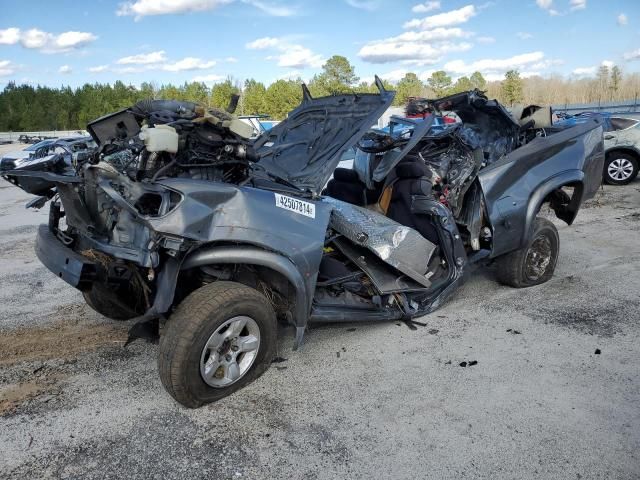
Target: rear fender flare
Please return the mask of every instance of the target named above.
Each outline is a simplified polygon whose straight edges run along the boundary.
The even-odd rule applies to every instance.
[[[575,218],[582,201],[584,173],[580,170],[569,170],[560,173],[550,178],[536,189],[529,198],[525,223],[519,248],[525,245],[528,240],[536,217],[542,205],[549,194],[558,189],[564,186],[570,185],[575,187],[574,194],[572,197],[569,209],[570,213],[561,219],[570,226]]]

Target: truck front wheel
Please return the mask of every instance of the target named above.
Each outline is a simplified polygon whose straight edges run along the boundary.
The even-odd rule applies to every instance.
[[[496,259],[496,277],[499,282],[516,288],[522,288],[541,284],[549,280],[553,275],[557,262],[559,250],[559,235],[556,226],[548,220],[543,218],[536,218],[533,226],[533,230],[528,243],[524,248],[511,252]]]
[[[167,322],[160,340],[158,363],[161,381],[170,395],[181,404],[189,408],[195,408],[224,398],[259,377],[269,367],[276,350],[277,329],[275,312],[265,296],[255,290],[239,283],[218,281],[204,286],[196,290],[183,300]]]

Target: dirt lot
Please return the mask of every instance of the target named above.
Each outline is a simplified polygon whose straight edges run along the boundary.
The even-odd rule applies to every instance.
[[[33,252],[36,225],[46,220],[46,212],[28,212],[23,207],[28,195],[0,180],[0,456],[0,478],[240,478],[325,479],[339,478],[640,479],[640,180],[626,187],[607,187],[583,209],[573,227],[560,224],[561,254],[555,277],[545,285],[520,291],[496,285],[491,270],[478,272],[441,310],[422,319],[428,325],[412,332],[404,324],[340,325],[311,329],[301,352],[291,352],[292,333],[283,329],[278,362],[255,383],[219,403],[194,411],[181,408],[164,392],[156,372],[157,346],[139,341],[123,349],[129,324],[109,322],[84,305],[80,294],[40,266]],[[461,362],[477,361],[477,365],[461,367]]]

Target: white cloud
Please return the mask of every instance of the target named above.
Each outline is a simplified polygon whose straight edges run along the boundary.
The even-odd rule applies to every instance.
[[[140,65],[155,64],[167,61],[166,60],[166,52],[163,50],[148,53],[129,56],[121,58],[116,61],[117,64],[125,65],[129,65],[133,64]]]
[[[517,32],[516,35],[519,38],[524,40],[532,38],[534,36],[530,33],[526,32]]]
[[[156,70],[161,70],[169,72],[178,72],[208,69],[216,65],[216,60],[206,60],[196,57],[185,57],[179,60],[173,61],[168,60],[164,50],[152,52],[134,55],[121,58],[115,61],[116,65],[124,65],[126,66],[114,69],[115,72],[125,74]],[[109,69],[108,65],[103,65],[98,67],[93,67],[89,72],[96,73],[103,72]]]
[[[536,0],[536,4],[541,8],[546,11],[552,16],[557,16],[562,14],[557,10],[553,8],[553,0]]]
[[[0,30],[0,44],[5,45],[12,45],[17,43],[20,39],[20,28],[11,28]]]
[[[255,40],[246,44],[245,46],[247,49],[251,49],[260,50],[275,47],[282,43],[282,39],[277,38],[273,37],[263,37]]]
[[[622,13],[618,15],[617,20],[617,24],[620,26],[624,26],[628,24],[628,18],[626,14]]]
[[[268,37],[263,37],[247,43],[245,48],[255,50],[274,50],[281,53],[268,56],[266,59],[276,61],[278,66],[290,68],[319,68],[324,64],[325,60],[323,56],[315,53],[302,45],[291,43],[286,38]]]
[[[424,71],[419,74],[418,75],[419,79],[425,82],[438,70],[433,69],[429,69]]]
[[[201,82],[209,84],[216,83],[224,80],[225,78],[224,76],[216,74],[208,74],[204,75],[200,75],[193,77],[191,81],[194,82]]]
[[[286,17],[293,16],[297,13],[295,9],[284,5],[265,2],[261,0],[242,0],[243,2],[252,6],[258,9],[271,16],[280,17]]]
[[[63,74],[71,74],[72,72],[72,67],[68,65],[64,65],[60,67],[59,66],[58,73]]]
[[[238,61],[238,59],[236,57],[230,56],[224,59],[225,62],[230,63],[237,63]]]
[[[595,75],[599,67],[597,66],[590,66],[588,67],[580,67],[572,70],[572,74],[578,76],[591,76]],[[610,69],[615,66],[615,62],[608,60],[603,60],[600,65],[606,67]],[[640,48],[637,53],[640,57]]]
[[[544,60],[544,53],[540,51],[536,51],[502,59],[483,59],[468,63],[462,60],[456,60],[448,62],[444,65],[443,69],[448,73],[463,75],[468,75],[480,70],[487,79],[490,74],[499,76],[503,75],[506,71],[514,69],[523,70],[522,75],[526,68],[531,68],[532,65],[538,64]],[[527,72],[536,74],[538,72]]]
[[[484,80],[491,82],[504,80],[506,71],[503,73],[491,73],[483,74]],[[537,76],[541,76],[541,72],[533,70],[527,70],[523,71],[519,71],[520,78],[527,78]]]
[[[577,76],[592,76],[596,73],[596,68],[597,67],[594,66],[590,67],[580,67],[573,70],[572,73],[573,74]]]
[[[555,66],[563,65],[565,63],[563,60],[557,59],[545,59],[541,61],[531,65],[527,68],[530,68],[536,70],[545,70]]]
[[[136,0],[121,3],[116,11],[116,15],[121,16],[132,16],[137,21],[146,16],[176,14],[209,11],[234,2],[236,0]],[[297,13],[295,9],[289,6],[278,3],[261,0],[240,0],[241,2],[249,5],[271,16],[284,17],[295,15]]]
[[[23,31],[18,28],[13,27],[4,30],[0,30],[0,44],[9,45],[20,43],[24,48],[31,49],[37,49],[44,53],[62,53],[67,52],[85,45],[97,39],[97,36],[89,32],[69,31],[58,34],[49,33],[35,28]]]
[[[105,72],[109,70],[109,66],[107,65],[101,65],[97,66],[88,68],[88,71],[91,73],[100,73]]]
[[[373,41],[365,44],[357,54],[364,60],[371,63],[385,63],[401,61],[419,64],[435,64],[445,53],[465,51],[471,49],[473,44],[466,42],[455,43],[451,41],[469,37],[472,35],[459,28],[436,28],[432,30],[405,32],[397,36]]]
[[[299,68],[307,68],[305,67],[319,68],[324,64],[325,60],[321,55],[313,53],[310,49],[297,45],[290,45],[282,54],[273,56],[267,58],[276,59],[278,66],[282,67]]]
[[[303,72],[299,70],[291,70],[277,77],[277,80],[297,80],[302,78],[303,74]]]
[[[51,46],[52,49],[63,51],[67,51],[71,49],[94,41],[97,37],[91,33],[87,32],[69,31],[53,37],[53,43]]]
[[[380,5],[380,0],[346,0],[347,4],[354,8],[366,10],[371,11],[376,10]]]
[[[396,69],[381,75],[380,76],[381,78],[390,82],[395,83],[399,82],[408,72],[408,70],[404,69]]]
[[[146,16],[174,14],[212,10],[222,5],[229,4],[232,0],[138,0],[121,3],[115,14],[119,16],[134,16],[136,20]]]
[[[625,53],[622,57],[627,61],[637,60],[640,59],[640,49],[638,49],[633,51]]]
[[[466,38],[470,37],[472,35],[459,28],[455,27],[453,28],[436,28],[432,30],[418,31],[411,31],[405,32],[397,36],[375,41],[371,43],[389,43],[412,42],[433,42],[457,39]]]
[[[587,0],[570,0],[570,8],[572,11],[584,9],[586,8]]]
[[[16,70],[16,67],[11,61],[7,60],[0,60],[0,76],[6,76],[14,74]]]
[[[470,19],[477,14],[476,9],[474,5],[468,5],[459,9],[450,11],[420,19],[412,19],[404,24],[404,29],[409,29],[418,28],[424,30],[439,27],[446,27],[465,23]]]
[[[34,28],[20,34],[20,41],[23,47],[31,49],[41,49],[48,43],[50,34],[41,30]]]
[[[536,0],[536,4],[542,9],[548,12],[552,16],[560,16],[565,15],[569,13],[585,9],[587,5],[587,0],[569,0],[569,9],[567,10],[560,11],[554,7],[554,0]]]
[[[417,13],[427,13],[431,11],[436,10],[441,8],[441,2],[436,0],[434,1],[428,1],[424,3],[418,4],[412,7],[412,12]]]
[[[497,42],[495,41],[497,40],[493,37],[489,36],[481,36],[476,38],[477,42],[483,44],[489,44]]]
[[[216,63],[214,60],[206,61],[196,57],[186,57],[176,62],[167,64],[161,66],[161,69],[166,71],[173,72],[207,69],[213,67]]]

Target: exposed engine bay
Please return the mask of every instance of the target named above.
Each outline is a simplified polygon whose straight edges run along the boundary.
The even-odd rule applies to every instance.
[[[89,162],[93,164],[105,162],[134,181],[153,180],[161,176],[177,177],[238,183],[246,178],[249,160],[255,159],[250,138],[253,132],[250,126],[235,118],[231,113],[216,109],[207,109],[195,103],[164,100],[146,100],[138,103],[131,108],[99,119],[88,125],[88,130],[100,145],[100,149]]]

